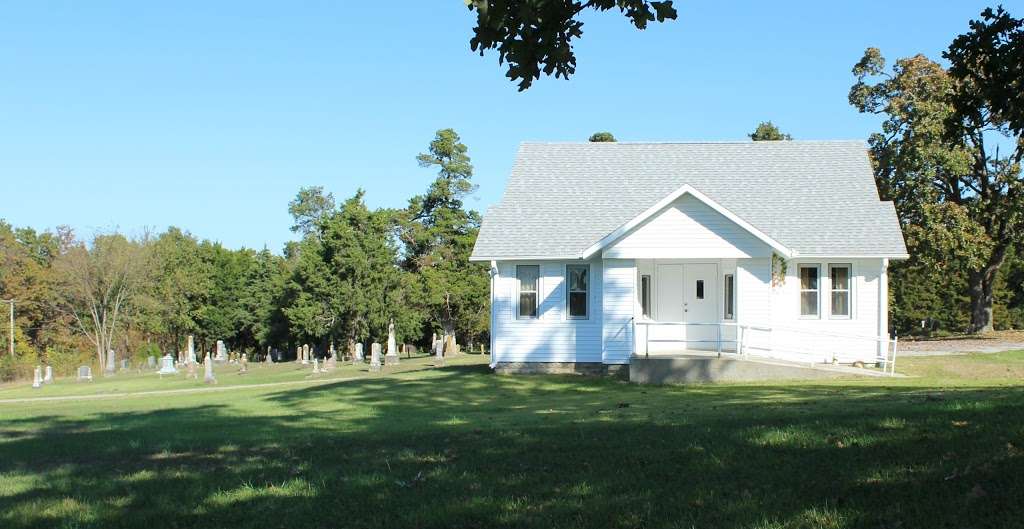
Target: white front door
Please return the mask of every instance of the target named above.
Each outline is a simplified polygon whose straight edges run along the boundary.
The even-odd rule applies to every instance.
[[[683,264],[658,264],[657,269],[657,291],[656,298],[657,304],[655,316],[658,321],[667,322],[684,322],[683,300],[684,296],[684,279]]]
[[[713,264],[685,264],[684,269],[684,295],[683,299],[684,317],[684,322],[701,324],[718,322],[717,265]],[[686,329],[687,343],[687,348],[694,349],[716,349],[718,340],[718,325],[688,325]]]
[[[718,323],[717,290],[717,264],[700,263],[696,264],[656,264],[654,319],[659,322],[686,323]],[[649,351],[678,351],[684,349],[717,349],[718,328],[714,325],[656,326],[646,327],[653,342],[649,344]]]

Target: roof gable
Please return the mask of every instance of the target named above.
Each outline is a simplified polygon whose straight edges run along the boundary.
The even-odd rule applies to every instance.
[[[657,215],[662,213],[681,198],[685,196],[690,196],[732,222],[740,228],[786,257],[792,257],[792,252],[782,244],[768,236],[741,218],[700,192],[687,183],[680,187],[646,210],[628,221],[581,253],[580,258],[587,259],[599,251],[607,247]]]

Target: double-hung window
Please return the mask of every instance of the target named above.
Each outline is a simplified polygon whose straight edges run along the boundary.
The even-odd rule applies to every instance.
[[[820,273],[819,266],[814,264],[801,264],[799,268],[800,306],[800,316],[804,318],[819,318],[819,277]]]
[[[519,291],[518,310],[517,317],[520,319],[527,319],[536,318],[538,314],[539,265],[517,265],[516,270],[517,279],[519,284]]]
[[[568,318],[573,319],[586,319],[588,315],[589,266],[590,265],[566,265],[566,305]]]
[[[829,264],[829,270],[831,297],[831,317],[835,318],[844,319],[851,317],[851,266],[848,264]]]

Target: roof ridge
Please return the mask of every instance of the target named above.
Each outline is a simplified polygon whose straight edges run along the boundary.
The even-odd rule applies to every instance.
[[[819,144],[830,143],[849,143],[866,144],[866,140],[858,139],[809,139],[807,140],[763,141],[743,140],[677,140],[653,141],[627,141],[605,142],[573,141],[521,141],[519,145],[703,145],[708,144],[713,145],[734,144],[745,145],[804,144],[815,143]]]

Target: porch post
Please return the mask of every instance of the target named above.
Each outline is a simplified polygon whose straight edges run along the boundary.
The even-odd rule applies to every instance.
[[[886,258],[882,258],[879,274],[878,291],[878,346],[877,357],[883,361],[887,358],[888,348],[888,288],[887,269],[889,260]]]

